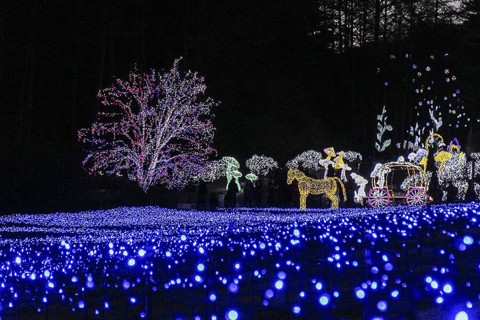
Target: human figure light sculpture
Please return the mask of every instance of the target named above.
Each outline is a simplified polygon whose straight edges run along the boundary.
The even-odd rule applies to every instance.
[[[227,165],[226,174],[227,180],[227,184],[225,188],[228,189],[228,186],[230,182],[235,177],[239,190],[241,189],[239,184],[238,181],[238,177],[241,177],[241,173],[236,170],[240,168],[240,164],[239,163],[235,158],[231,157],[223,157],[222,159]],[[237,175],[240,173],[240,176]],[[233,173],[236,172],[238,173]]]
[[[339,183],[343,191],[343,196],[345,201],[347,198],[345,188],[342,182],[338,177],[334,177],[321,179],[315,179],[308,177],[302,172],[296,169],[289,169],[287,176],[287,184],[291,184],[295,179],[298,181],[298,187],[300,195],[300,209],[306,209],[306,199],[309,194],[317,195],[324,194],[330,199],[331,203],[331,208],[335,209],[339,207],[339,203],[338,199],[336,195],[337,191],[337,182]]]

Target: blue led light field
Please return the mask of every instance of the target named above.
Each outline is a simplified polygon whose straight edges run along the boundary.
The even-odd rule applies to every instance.
[[[425,318],[433,314],[443,319],[478,319],[480,307],[480,209],[477,203],[419,207],[392,206],[380,210],[368,209],[268,209],[246,208],[216,212],[170,210],[158,207],[120,208],[104,211],[34,215],[17,214],[0,218],[0,319],[27,318],[38,319],[106,319],[380,319]]]

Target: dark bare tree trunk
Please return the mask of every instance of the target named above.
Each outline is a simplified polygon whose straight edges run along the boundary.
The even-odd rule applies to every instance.
[[[107,38],[107,30],[108,24],[107,26],[108,8],[108,2],[107,0],[102,9],[102,16],[100,29],[99,48],[98,54],[99,54],[98,68],[97,79],[95,88],[96,94],[103,88],[103,84],[105,75],[105,62],[106,58]]]
[[[3,79],[5,71],[5,49],[6,45],[5,40],[5,15],[3,11],[3,9],[0,13],[0,88],[2,88],[3,83]],[[4,7],[4,0],[0,5],[0,7]]]
[[[375,0],[375,17],[374,26],[375,24],[374,31],[374,40],[376,44],[378,43],[380,30],[380,10],[381,12],[380,0]]]
[[[410,5],[410,35],[411,37],[414,33],[415,23],[415,0],[411,0]]]
[[[338,5],[338,17],[339,21],[338,26],[339,33],[338,37],[339,45],[339,52],[343,52],[343,36],[342,15],[342,1],[344,0],[339,0]]]
[[[118,12],[115,5],[110,7],[107,17],[108,17],[108,33],[107,37],[108,47],[108,70],[107,77],[108,75],[107,81],[114,80],[111,78],[115,76],[115,32],[117,19],[117,14]]]
[[[26,47],[26,56],[24,63],[21,91],[20,97],[20,110],[19,114],[20,120],[20,129],[18,137],[19,141],[26,141],[31,138],[32,124],[33,114],[32,116],[34,102],[33,97],[34,83],[36,67],[36,57],[37,53],[36,51],[37,23],[39,8],[38,2],[36,0],[34,3],[30,3],[26,9],[29,14],[27,15],[29,22],[29,30]]]
[[[388,25],[388,16],[389,18],[388,9],[388,0],[385,0],[384,7],[385,5],[384,12],[384,31],[383,40],[385,47],[387,43]]]
[[[72,139],[76,138],[77,134],[77,117],[78,103],[79,81],[79,74],[78,76],[79,68],[78,66],[79,62],[79,49],[80,51],[79,42],[79,20],[78,16],[79,6],[78,2],[74,2],[75,4],[75,15],[73,23],[74,23],[74,42],[72,64],[73,71],[72,78],[72,97],[71,102],[70,125],[70,134],[72,135]]]
[[[140,16],[140,27],[139,25],[140,31],[139,29],[140,37],[140,59],[139,57],[140,63],[140,70],[144,70],[146,72],[147,65],[146,52],[146,36],[145,31],[147,27],[146,25],[145,16],[145,8],[146,6],[144,1],[141,1]]]

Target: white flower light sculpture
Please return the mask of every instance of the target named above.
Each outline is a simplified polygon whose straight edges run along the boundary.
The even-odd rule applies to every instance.
[[[351,173],[350,175],[358,187],[358,190],[354,191],[354,201],[361,204],[363,201],[363,199],[367,197],[365,190],[366,185],[368,184],[368,180],[359,175],[355,173]]]
[[[261,156],[255,154],[251,158],[246,161],[246,165],[249,170],[253,173],[257,175],[266,176],[270,171],[275,169],[278,168],[278,164],[273,158],[262,155],[259,155]]]

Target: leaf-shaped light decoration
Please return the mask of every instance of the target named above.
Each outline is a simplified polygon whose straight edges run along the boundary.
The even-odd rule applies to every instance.
[[[387,139],[389,140],[385,140],[383,143],[382,150],[384,150],[388,147],[389,147],[391,143],[391,139]]]
[[[378,122],[377,123],[377,131],[378,129],[377,138],[378,143],[377,141],[375,144],[377,151],[382,152],[391,144],[391,139],[387,140],[382,143],[382,136],[388,129],[388,131],[392,131],[393,129],[391,125],[387,125],[386,121],[387,121],[388,116],[385,115],[386,111],[385,107],[384,105],[382,111],[381,115],[377,115],[377,120],[381,121],[384,123]]]

